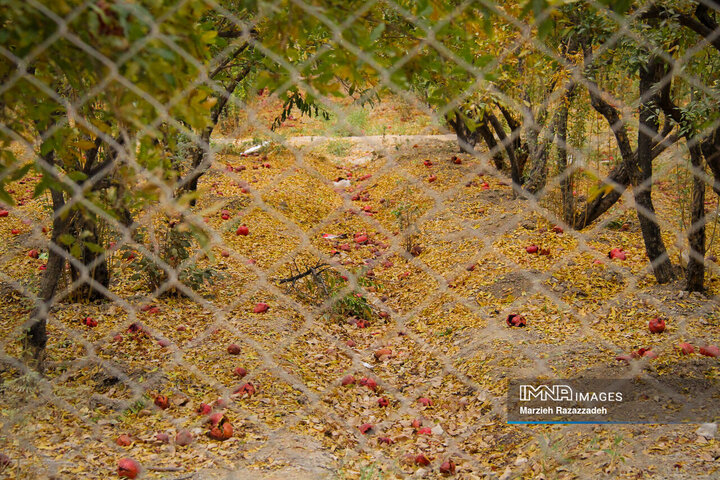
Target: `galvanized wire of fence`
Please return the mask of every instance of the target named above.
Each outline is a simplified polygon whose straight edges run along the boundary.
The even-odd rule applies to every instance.
[[[508,314],[522,310],[527,300],[521,297],[492,311],[455,291],[452,284],[467,272],[463,263],[442,274],[404,248],[402,238],[373,216],[362,216],[362,223],[387,239],[388,248],[366,264],[369,270],[392,258],[401,258],[435,282],[423,300],[401,312],[361,283],[360,275],[314,244],[313,240],[333,227],[333,222],[355,208],[350,190],[336,191],[341,204],[307,230],[264,199],[275,186],[301,172],[318,185],[335,191],[334,181],[305,159],[310,154],[261,123],[262,113],[255,104],[232,95],[208,75],[244,42],[291,74],[291,79],[277,88],[278,93],[294,87],[314,96],[344,127],[361,137],[363,132],[348,122],[342,109],[303,78],[303,68],[334,48],[348,50],[379,73],[376,89],[388,90],[442,123],[446,115],[483,90],[521,112],[523,104],[488,81],[487,74],[524,46],[548,56],[571,71],[564,83],[574,83],[602,97],[607,95],[589,75],[585,65],[572,64],[537,37],[532,25],[485,1],[482,5],[523,33],[482,69],[462,59],[438,39],[441,29],[478,2],[461,2],[444,20],[431,24],[395,1],[382,2],[387,8],[424,31],[422,40],[389,70],[342,33],[376,4],[369,1],[340,24],[322,14],[322,7],[297,0],[291,3],[325,24],[332,40],[297,66],[250,33],[262,20],[248,24],[219,2],[208,1],[206,6],[244,33],[204,65],[157,27],[186,4],[180,1],[161,18],[143,18],[152,33],[129,48],[119,62],[130,59],[153,40],[158,40],[196,67],[199,77],[167,103],[160,103],[118,72],[118,65],[73,33],[71,25],[92,2],[83,3],[63,17],[36,0],[27,2],[58,25],[57,31],[23,59],[2,46],[0,54],[16,68],[3,82],[0,93],[11,92],[20,80],[29,82],[68,111],[33,143],[0,122],[1,131],[24,149],[24,160],[36,163],[66,187],[65,205],[53,213],[52,220],[61,219],[79,205],[98,216],[121,237],[88,265],[73,257],[66,245],[49,242],[35,223],[33,237],[70,263],[81,275],[68,283],[47,303],[37,296],[37,285],[14,276],[6,269],[0,274],[3,283],[36,305],[54,331],[64,334],[83,347],[84,355],[65,364],[63,374],[38,377],[13,348],[34,318],[28,315],[2,338],[2,359],[7,372],[18,371],[38,394],[35,400],[11,406],[14,412],[3,421],[2,437],[15,437],[19,447],[39,459],[45,469],[34,474],[50,476],[67,472],[68,460],[44,453],[32,437],[17,437],[19,428],[37,409],[49,404],[93,432],[82,444],[103,443],[120,457],[125,453],[98,425],[92,414],[52,393],[88,366],[96,365],[117,378],[134,394],[120,403],[125,409],[160,387],[155,383],[147,385],[128,374],[121,359],[108,360],[96,354],[98,348],[111,342],[117,332],[141,323],[148,336],[163,340],[172,335],[143,321],[141,306],[158,301],[173,287],[210,314],[212,320],[187,343],[170,341],[162,371],[183,369],[221,396],[229,400],[234,390],[189,359],[188,353],[209,347],[217,330],[223,330],[260,357],[260,368],[301,393],[306,401],[281,430],[261,420],[240,401],[227,403],[227,411],[263,432],[269,445],[310,417],[317,417],[345,430],[352,443],[344,448],[356,455],[369,455],[399,476],[408,473],[390,453],[375,447],[376,438],[361,434],[355,420],[325,407],[324,397],[332,395],[339,378],[351,373],[373,377],[383,392],[398,400],[393,416],[375,423],[375,430],[390,429],[397,418],[421,418],[428,413],[417,406],[417,397],[432,396],[431,387],[414,388],[408,393],[373,371],[367,363],[367,352],[349,346],[343,339],[317,327],[334,308],[338,299],[357,292],[369,301],[375,312],[388,312],[391,319],[378,341],[392,342],[398,332],[441,365],[439,373],[426,379],[428,385],[450,377],[490,402],[493,408],[484,418],[501,422],[504,400],[457,366],[459,361],[488,346],[488,338],[504,338],[504,321]],[[137,138],[150,135],[164,124],[171,125],[207,154],[197,169],[208,169],[203,178],[220,173],[249,188],[250,202],[237,211],[238,219],[260,210],[298,240],[295,246],[266,266],[256,266],[248,256],[228,246],[227,232],[207,225],[200,210],[192,208],[175,194],[179,187],[146,166],[130,137],[120,142],[81,115],[82,107],[115,81],[154,107],[158,118],[138,127]],[[257,132],[287,149],[294,157],[293,166],[273,177],[271,184],[255,189],[239,174],[224,171],[217,159],[217,147],[174,118],[172,109],[201,84],[248,114]],[[445,190],[430,188],[393,149],[384,149],[384,164],[368,179],[355,183],[358,191],[386,175],[396,175],[431,199],[433,205],[415,220],[416,226],[446,216],[462,225],[468,222],[447,206],[479,173],[508,184],[508,174],[492,167],[492,156],[504,150],[499,144],[494,151],[474,150],[475,163]],[[486,257],[498,259],[531,283],[530,291],[550,300],[560,310],[578,318],[586,335],[595,319],[608,309],[582,313],[548,285],[567,262],[562,262],[544,272],[532,271],[497,248],[497,242],[520,227],[527,214],[522,211],[505,218],[501,227],[489,232],[473,226],[441,238],[455,243],[472,238],[483,243],[469,263],[476,264]],[[106,65],[110,73],[80,99],[65,98],[39,80],[27,69],[45,49],[62,38]],[[391,75],[427,47],[434,49],[446,60],[465,70],[475,81],[441,108],[429,109],[419,94],[393,82]],[[37,147],[68,123],[81,125],[117,152],[116,161],[79,184],[39,153]],[[119,165],[132,169],[162,194],[127,226],[94,203],[85,194]],[[210,248],[222,249],[254,276],[232,302],[219,303],[182,283],[179,272],[202,260]],[[450,355],[407,327],[430,306],[446,297],[489,323],[465,335],[463,348]],[[128,314],[126,320],[95,341],[88,340],[82,330],[55,320],[53,314],[72,292],[87,283]],[[311,388],[275,356],[311,333],[349,359],[352,364],[322,389]],[[162,269],[168,277],[158,289],[128,298],[93,279],[93,269],[125,248],[130,248]],[[606,175],[588,162],[589,148],[561,144],[577,161],[566,170],[548,179],[547,187],[536,196],[517,189],[525,208],[563,229],[578,242],[577,251],[600,261],[605,256],[588,242],[621,212],[587,231],[573,231],[542,197],[580,169],[602,178]],[[300,255],[311,255],[348,279],[347,285],[318,305],[303,304],[276,283],[289,264]],[[138,228],[152,229],[158,214],[174,215],[208,235],[208,249],[198,249],[174,267],[149,244],[137,239]],[[681,67],[701,49],[699,45],[677,60],[628,27],[646,11],[641,7],[629,16],[607,14],[617,22],[617,31],[594,53],[598,55],[624,41],[634,42],[661,56],[672,67],[657,88],[677,78],[716,99],[714,90]],[[237,311],[261,293],[301,316],[302,326],[288,333],[286,317],[263,317],[264,329],[285,334],[273,349],[246,334],[238,325],[254,322]],[[463,445],[487,425],[480,422],[453,436],[443,434],[444,456],[455,458],[469,474],[488,473],[476,453],[466,451]],[[655,264],[636,274],[612,263],[606,266],[627,284],[607,300],[608,305],[641,291],[639,284]],[[686,232],[653,213],[635,205],[625,185],[613,185],[629,205],[660,224],[661,228],[684,240]],[[657,169],[656,177],[665,177],[673,168],[684,167],[711,186],[714,180],[705,170],[689,165],[680,158]],[[516,346],[534,365],[524,373],[553,376],[552,371],[531,347]],[[251,462],[227,463],[222,454],[205,451],[219,475],[235,468],[242,472]],[[20,207],[8,207],[9,213],[33,224],[37,220]],[[596,338],[596,345],[619,354],[623,349],[606,338]],[[188,424],[168,410],[156,413],[178,427]],[[556,88],[544,102],[546,108],[562,100],[563,88]],[[535,118],[525,116],[523,129],[547,127],[529,124]],[[10,266],[14,252],[5,251],[1,262]],[[656,309],[671,314],[661,301],[650,299]],[[652,177],[635,186],[634,190],[652,187]],[[375,150],[376,144],[360,137],[357,142]],[[640,123],[634,127],[650,135],[657,134]],[[708,133],[719,126],[716,120],[703,128]],[[644,99],[636,98],[627,108],[637,108]],[[202,424],[201,418],[188,423],[196,428]],[[147,474],[163,475],[161,466]],[[707,261],[713,275],[718,267]],[[253,371],[244,381],[254,382]],[[538,432],[525,429],[531,438]],[[185,464],[181,471],[194,472]]]

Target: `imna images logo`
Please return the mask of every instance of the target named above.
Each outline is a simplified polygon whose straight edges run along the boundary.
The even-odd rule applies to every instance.
[[[537,399],[544,402],[551,401],[573,401],[573,389],[567,385],[541,385],[537,386],[524,384],[519,386],[520,388],[520,401],[528,402]]]
[[[520,384],[519,387],[520,392],[519,401],[528,402],[535,400],[543,402],[561,402],[565,401],[586,402],[621,402],[623,398],[622,392],[584,392],[576,391],[570,386],[565,384],[541,385]]]

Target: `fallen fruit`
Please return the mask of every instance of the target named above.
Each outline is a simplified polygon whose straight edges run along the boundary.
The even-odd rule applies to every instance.
[[[224,418],[224,414],[221,412],[216,412],[209,416],[207,422],[211,424],[211,426],[215,426],[219,424],[222,420]]]
[[[457,165],[462,164],[462,160],[456,156],[453,156],[451,159],[453,163]]]
[[[170,346],[171,342],[167,339],[162,339],[158,340],[158,345],[162,347],[166,347]]]
[[[422,466],[426,466],[430,464],[430,462],[428,458],[423,454],[418,454],[415,458],[415,463],[418,465]]]
[[[246,395],[251,396],[256,393],[256,389],[252,383],[248,382],[237,388],[235,390],[233,393],[243,395],[248,394]]]
[[[20,234],[20,230],[18,229],[11,229],[11,234],[15,235],[19,235]]]
[[[365,377],[364,377],[358,382],[360,386],[365,386],[370,389],[374,391],[376,390],[377,386],[377,384],[375,380],[371,378]]]
[[[155,437],[157,441],[167,444],[170,441],[169,436],[167,433],[157,433]]]
[[[651,333],[662,333],[666,327],[665,320],[655,317],[649,321],[648,328]]]
[[[234,369],[233,373],[237,376],[241,378],[245,377],[247,374],[247,372],[245,368],[241,367],[238,367]]]
[[[418,399],[418,403],[419,403],[422,405],[427,407],[432,405],[432,401],[429,398],[425,397],[421,397]]]
[[[712,357],[716,357],[720,356],[720,350],[717,346],[713,345],[707,345],[709,346],[700,347],[699,352],[702,355]]]
[[[117,472],[120,477],[132,479],[136,478],[140,472],[141,468],[140,464],[136,460],[129,458],[123,458],[119,460]]]
[[[533,254],[538,252],[538,247],[535,245],[529,245],[531,246],[527,246],[525,249],[527,253]]]
[[[392,354],[392,350],[391,350],[387,348],[381,348],[374,352],[374,356],[376,360],[376,361],[380,361],[386,358]]]
[[[161,409],[164,410],[168,408],[170,404],[168,397],[163,395],[159,395],[155,397],[154,404]]]
[[[175,439],[175,443],[178,445],[183,446],[189,445],[193,441],[193,437],[190,431],[183,429],[178,432]]]
[[[230,422],[223,416],[216,425],[214,425],[208,433],[208,436],[213,439],[223,441],[228,439],[232,436],[233,432],[233,428]]]
[[[614,248],[609,252],[608,256],[611,260],[612,259],[626,260],[626,255],[622,248]]]
[[[511,327],[525,327],[527,322],[525,318],[521,315],[515,314],[509,314],[506,320],[507,325]]]
[[[455,463],[451,460],[449,460],[442,463],[439,469],[440,473],[446,475],[454,475],[456,472],[456,467]]]
[[[257,303],[254,308],[253,311],[255,313],[262,313],[266,312],[269,308],[268,304],[264,303]]]
[[[362,434],[366,434],[373,429],[373,425],[368,423],[365,423],[359,427],[359,431],[360,430]]]
[[[563,228],[558,225],[556,225],[552,227],[551,231],[558,234],[562,234],[564,232]]]
[[[627,363],[631,363],[629,362],[634,358],[636,358],[632,355],[620,355],[615,357],[615,359],[619,361],[623,361]]]
[[[140,333],[144,331],[143,325],[137,322],[133,322],[128,328],[127,331],[130,333]]]
[[[695,350],[693,346],[691,344],[684,342],[678,343],[678,347],[680,351],[683,355],[688,355],[693,354]]]
[[[0,217],[7,217],[9,214],[10,213],[6,210],[2,209],[1,211],[0,209]]]
[[[386,407],[389,405],[389,401],[385,398],[383,397],[381,397],[377,399],[378,406],[382,407]]]
[[[428,182],[432,183],[432,182],[436,181],[437,178],[436,175],[433,174],[428,177]]]
[[[207,415],[211,413],[212,409],[210,405],[205,403],[201,403],[197,409],[197,413],[201,415]]]
[[[355,384],[356,380],[355,380],[354,376],[350,375],[346,375],[341,381],[341,385],[344,386]]]
[[[93,328],[91,327],[96,327],[98,324],[98,322],[91,317],[86,317],[83,321],[82,323],[87,326]]]
[[[431,161],[430,160],[427,160],[423,161],[423,164],[427,167],[429,167],[433,165]]]
[[[432,435],[432,430],[428,427],[422,427],[424,428],[420,428],[417,432],[417,435]]]
[[[245,225],[240,225],[236,231],[236,235],[238,235],[247,236],[249,233],[249,228]]]
[[[237,355],[241,353],[241,349],[239,345],[235,344],[230,344],[227,348],[228,353],[232,355]]]
[[[127,446],[131,445],[132,441],[131,437],[130,436],[126,434],[121,434],[116,440],[116,444],[122,446]]]
[[[37,259],[39,258],[39,254],[38,250],[34,249],[28,252],[28,257],[35,259]]]
[[[359,244],[363,244],[367,243],[368,239],[368,236],[365,234],[355,235],[354,241]]]

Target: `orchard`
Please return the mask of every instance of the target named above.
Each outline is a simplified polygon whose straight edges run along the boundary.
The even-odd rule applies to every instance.
[[[720,5],[709,0],[599,1],[319,0],[96,0],[0,1],[0,478],[208,478],[499,478],[715,478],[720,310],[720,208]],[[517,404],[550,399],[568,385],[621,392],[624,401],[608,405],[610,416],[517,417]],[[517,384],[533,383],[528,399]]]

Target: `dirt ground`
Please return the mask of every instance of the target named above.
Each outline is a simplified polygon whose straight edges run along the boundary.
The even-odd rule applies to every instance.
[[[0,222],[0,336],[5,355],[0,373],[0,448],[11,460],[0,472],[1,478],[113,478],[119,458],[132,457],[144,467],[144,478],[374,479],[443,477],[442,463],[453,460],[456,478],[537,479],[631,478],[635,479],[718,478],[720,444],[696,433],[697,425],[621,425],[528,426],[507,424],[504,406],[508,379],[527,376],[621,378],[694,374],[714,381],[719,372],[716,358],[678,355],[675,346],[683,340],[698,346],[720,343],[717,267],[709,260],[707,295],[682,293],[681,281],[658,287],[649,271],[630,197],[624,199],[597,224],[584,231],[558,230],[557,205],[551,193],[536,203],[514,198],[507,180],[483,159],[459,153],[452,136],[379,136],[368,138],[325,137],[288,142],[287,149],[271,145],[252,156],[240,156],[242,142],[224,143],[211,172],[202,180],[200,201],[186,220],[208,230],[211,247],[196,263],[222,275],[180,297],[151,294],[131,259],[144,255],[140,248],[118,236],[111,258],[113,301],[92,304],[61,302],[54,308],[49,325],[49,369],[44,379],[23,371],[18,330],[29,314],[43,259],[28,258],[29,248],[47,249],[47,198],[29,199],[30,183],[14,186],[24,203]],[[672,261],[678,263],[677,201],[665,187],[674,177],[658,177],[655,199]],[[208,438],[207,417],[196,412],[204,402],[233,424],[233,436],[224,442]],[[175,215],[174,206],[162,204],[140,219],[148,239],[162,229],[164,214]],[[323,281],[309,275],[290,283],[280,281],[325,262]],[[615,359],[644,346],[659,356],[623,362]],[[646,326],[655,315],[666,319],[667,331],[653,336]],[[526,317],[527,328],[509,328],[505,320],[510,313]],[[183,429],[194,437],[190,445],[179,445],[174,438]],[[611,248],[624,248],[627,260],[608,259]],[[170,406],[163,410],[152,403],[157,395],[167,395]],[[547,255],[527,254],[525,247],[533,244],[549,251]],[[99,322],[93,329],[81,323],[88,315]],[[130,435],[130,445],[117,445],[120,435]],[[242,379],[232,372],[238,366],[248,371]],[[240,225],[248,226],[249,235],[236,234]],[[267,312],[255,312],[258,303],[268,304]],[[229,354],[228,345],[237,344],[239,353]],[[708,256],[720,254],[714,242]],[[350,374],[355,382],[340,384]]]

